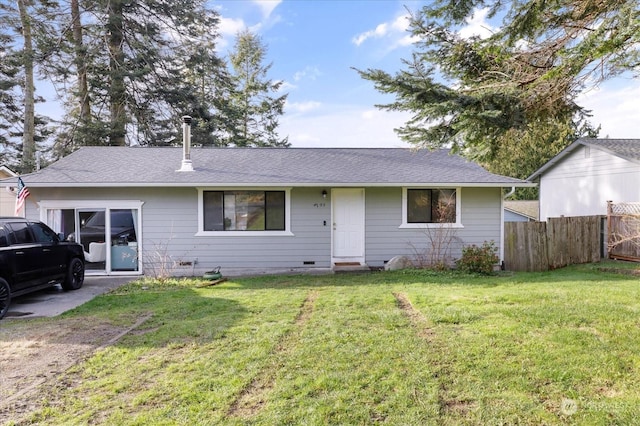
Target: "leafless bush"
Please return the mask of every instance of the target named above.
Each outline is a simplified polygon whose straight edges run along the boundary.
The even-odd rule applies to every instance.
[[[149,275],[156,279],[163,281],[168,279],[176,275],[176,272],[180,265],[180,259],[174,257],[170,254],[169,247],[173,239],[173,223],[169,230],[169,236],[167,240],[155,242],[152,242],[152,249],[146,250],[144,258],[145,264],[145,275]]]
[[[420,240],[427,243],[420,244],[408,243],[411,247],[414,257],[414,265],[419,268],[442,270],[450,269],[454,265],[454,260],[452,254],[452,249],[459,240],[454,225],[456,221],[456,213],[455,192],[445,197],[439,197],[436,205],[433,211],[434,226],[425,228],[422,233],[424,238]]]
[[[173,259],[168,250],[170,240],[166,242],[153,243],[153,248],[150,250],[145,250],[145,272],[150,271],[149,275],[158,280],[163,281],[173,276],[174,273],[178,265],[177,261]]]
[[[427,241],[425,245],[420,247],[413,243],[409,243],[412,249],[415,267],[424,268],[440,270],[450,269],[454,262],[452,251],[453,245],[459,241],[455,231],[452,226],[445,226],[434,228],[428,228],[423,231],[423,241]]]

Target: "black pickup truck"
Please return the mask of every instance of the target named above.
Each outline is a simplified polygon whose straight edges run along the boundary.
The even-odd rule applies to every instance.
[[[51,228],[40,222],[13,217],[0,217],[0,320],[7,313],[12,297],[18,296],[58,284],[65,290],[75,290],[82,287],[84,281],[85,263],[83,247],[76,243],[62,240]]]

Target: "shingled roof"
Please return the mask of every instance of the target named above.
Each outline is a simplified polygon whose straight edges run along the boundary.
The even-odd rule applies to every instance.
[[[582,146],[588,146],[611,154],[632,162],[640,163],[640,139],[608,139],[582,138],[577,140],[559,153],[530,176],[526,180],[534,180],[576,149]]]
[[[515,200],[511,201],[504,201],[504,209],[526,217],[531,219],[538,220],[539,214],[539,201],[535,200]]]
[[[529,182],[490,173],[478,165],[446,150],[426,151],[395,148],[195,148],[190,151],[194,171],[179,171],[182,159],[182,148],[85,147],[37,172],[23,176],[24,183],[33,187],[54,187],[209,186],[355,186],[414,185],[419,184],[475,186],[532,186]]]

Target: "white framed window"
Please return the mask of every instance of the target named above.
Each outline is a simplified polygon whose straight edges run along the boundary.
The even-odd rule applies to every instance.
[[[461,218],[461,192],[460,188],[405,188],[402,189],[402,223],[399,228],[434,228],[447,226],[448,227],[462,227]]]
[[[199,188],[198,207],[198,231],[197,236],[258,236],[293,235],[290,230],[290,188]]]

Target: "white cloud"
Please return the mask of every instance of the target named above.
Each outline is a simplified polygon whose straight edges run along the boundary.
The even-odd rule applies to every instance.
[[[409,15],[405,13],[396,17],[394,20],[382,23],[376,26],[374,29],[366,31],[357,35],[352,38],[352,42],[358,47],[368,40],[373,39],[391,39],[393,47],[409,45],[415,40],[407,33],[409,26]]]
[[[304,102],[287,102],[285,108],[288,111],[286,112],[292,114],[301,113],[305,113],[314,110],[318,109],[322,104],[316,101],[308,101]]]
[[[261,9],[263,17],[266,19],[268,19],[273,11],[282,1],[283,0],[254,0],[254,3]]]
[[[392,22],[391,27],[397,32],[405,32],[409,29],[410,17],[408,14],[403,14],[399,16]]]
[[[409,46],[415,43],[420,40],[420,37],[411,35],[408,34],[398,40],[395,44],[394,48],[397,47],[404,47]]]
[[[234,36],[240,31],[241,31],[247,27],[246,23],[242,19],[238,19],[221,17],[220,21],[219,30],[221,35],[225,36],[229,35]]]
[[[294,90],[298,88],[298,86],[288,82],[289,81],[283,81],[281,86],[280,88],[280,92],[288,92]]]
[[[296,72],[293,77],[294,81],[298,82],[302,80],[316,80],[316,78],[322,75],[321,71],[317,67],[307,66],[301,71]]]
[[[242,18],[229,18],[222,15],[224,11],[220,11],[221,15],[220,20],[219,30],[221,37],[218,43],[219,50],[221,50],[232,45],[238,32],[247,29],[253,33],[257,34],[268,28],[272,27],[281,21],[281,17],[272,13],[281,2],[281,0],[254,0],[253,4],[259,8],[261,16],[260,22],[250,26]]]
[[[218,40],[217,49],[222,50],[232,45],[234,40],[237,33],[247,28],[246,23],[241,19],[237,19],[221,17],[220,21],[219,30],[221,36]]]
[[[638,108],[638,99],[640,99],[640,79],[618,78],[602,84],[599,88],[591,90],[578,96],[577,103],[592,112],[591,122],[595,125],[601,124],[600,137],[640,139],[640,108]]]
[[[392,129],[402,126],[409,118],[407,114],[403,113],[373,110],[369,107],[334,105],[322,105],[322,110],[318,112],[316,107],[311,114],[287,114],[280,122],[279,135],[284,136],[289,136],[289,141],[293,147],[409,147],[409,145],[401,141]]]
[[[358,35],[352,39],[353,43],[359,46],[363,43],[368,39],[373,38],[381,38],[387,35],[389,26],[386,22],[378,25],[375,29],[367,31]]]
[[[458,33],[462,38],[470,38],[473,36],[478,36],[483,39],[491,36],[496,29],[488,23],[486,19],[489,11],[488,7],[482,9],[475,9],[472,16],[466,19],[467,25],[459,30]]]

